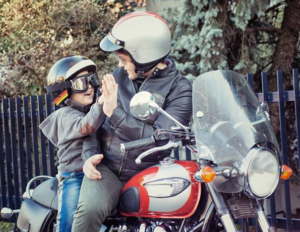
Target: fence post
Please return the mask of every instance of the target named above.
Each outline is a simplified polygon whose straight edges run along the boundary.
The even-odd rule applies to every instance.
[[[28,180],[32,179],[33,175],[32,170],[33,165],[32,161],[31,150],[31,140],[30,131],[29,116],[30,112],[29,110],[29,106],[28,97],[24,97],[23,99],[24,109],[24,119],[25,137],[26,151],[27,169],[27,176]]]
[[[3,145],[3,139],[2,132],[3,134],[2,119],[2,108],[0,105],[0,168],[1,186],[1,200],[2,206],[5,205],[7,205],[6,197],[6,193],[5,178],[6,180],[5,173],[4,154]],[[1,100],[0,99],[0,104],[2,105],[3,101]]]
[[[295,98],[295,106],[296,122],[297,140],[297,149],[298,159],[299,177],[300,177],[300,140],[300,112],[299,89],[299,78],[298,71],[297,69],[293,69],[294,90]]]
[[[31,107],[31,118],[32,122],[31,126],[32,134],[33,147],[34,161],[35,172],[35,176],[39,176],[40,175],[39,160],[38,142],[37,131],[37,121],[36,102],[36,96],[32,96],[30,97]],[[38,181],[37,184],[39,183]]]
[[[9,101],[9,106],[10,126],[11,130],[10,132],[12,161],[13,168],[14,192],[15,199],[14,200],[16,209],[20,207],[20,198],[19,187],[18,164],[16,140],[16,134],[15,111],[15,100],[14,98],[10,98]]]
[[[38,129],[40,135],[41,151],[42,167],[42,171],[43,175],[47,175],[47,159],[46,152],[45,137],[43,133],[39,130]],[[43,96],[41,95],[39,96],[38,97],[38,113],[39,123],[41,123],[44,119],[44,113],[43,100]]]
[[[16,98],[17,104],[17,119],[18,137],[18,143],[20,163],[20,167],[21,187],[22,193],[25,192],[26,188],[25,168],[24,153],[24,147],[23,132],[22,117],[21,100],[20,98]]]
[[[283,164],[288,164],[287,157],[287,153],[286,134],[285,113],[284,105],[283,86],[283,78],[282,71],[280,70],[278,71],[277,72],[277,81],[279,96],[279,110],[280,128],[282,152]],[[289,180],[285,180],[284,183],[285,191],[285,195],[286,215],[286,229],[289,231],[287,232],[292,231],[291,220],[291,214],[290,195],[289,184]]]
[[[9,131],[8,106],[8,99],[3,99],[3,114],[4,122],[3,120],[4,126],[5,146],[5,155],[6,161],[7,181],[8,199],[8,203],[9,207],[13,207],[13,203],[12,196],[13,196],[12,192],[12,178],[9,176],[12,174],[11,165],[11,158],[10,135]]]

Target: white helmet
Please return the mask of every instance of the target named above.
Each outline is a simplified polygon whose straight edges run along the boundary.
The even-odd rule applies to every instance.
[[[171,33],[168,25],[163,18],[156,14],[151,12],[133,12],[135,13],[130,13],[119,19],[107,36],[100,42],[100,48],[105,51],[109,52],[116,51],[123,48],[130,54],[137,71],[147,71],[166,58],[170,52],[171,48]]]

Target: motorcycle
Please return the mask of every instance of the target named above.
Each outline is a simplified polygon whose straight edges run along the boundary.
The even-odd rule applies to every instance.
[[[171,232],[222,231],[233,232],[238,231],[235,220],[240,219],[246,222],[250,218],[256,218],[260,227],[263,232],[271,232],[276,231],[275,227],[270,227],[261,202],[272,195],[281,181],[289,178],[292,174],[292,170],[287,166],[281,164],[279,146],[269,121],[265,104],[261,105],[244,77],[236,72],[224,70],[218,70],[205,73],[196,78],[193,84],[193,124],[192,129],[183,125],[157,105],[154,96],[147,92],[140,92],[134,96],[130,103],[131,112],[133,116],[141,120],[149,119],[159,112],[174,122],[175,126],[167,130],[160,129],[156,131],[152,138],[135,141],[121,144],[120,150],[124,152],[133,149],[148,147],[154,139],[164,145],[150,148],[135,159],[136,163],[140,164],[144,158],[156,152],[178,148],[184,146],[190,149],[197,161],[179,161],[169,157],[164,159],[160,163],[141,172],[129,180],[122,189],[118,211],[114,213],[105,220],[104,224],[109,232],[115,231],[122,232],[128,231],[141,232]],[[27,185],[25,197],[20,210],[16,211],[6,208],[2,209],[1,213],[3,217],[9,218],[15,213],[19,213],[16,225],[20,231],[55,231],[55,219],[57,208],[57,183],[56,178],[41,176],[33,178]],[[32,183],[42,178],[51,178],[43,183],[30,192]],[[38,214],[42,215],[37,219]]]

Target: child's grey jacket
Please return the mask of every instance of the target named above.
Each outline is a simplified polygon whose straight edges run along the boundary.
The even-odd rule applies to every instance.
[[[91,106],[90,111],[86,114],[76,109],[69,106],[64,107],[54,112],[50,115],[40,124],[40,128],[44,134],[58,149],[57,155],[58,159],[58,173],[82,171],[83,165],[84,164],[81,157],[82,149],[83,142],[87,135],[94,133],[101,125],[105,118],[105,114],[103,113],[102,106],[96,102]]]

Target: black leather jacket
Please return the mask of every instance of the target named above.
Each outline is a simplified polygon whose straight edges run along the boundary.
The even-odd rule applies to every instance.
[[[153,165],[157,164],[159,160],[169,155],[171,151],[166,151],[153,154],[143,159],[141,164],[136,164],[135,160],[145,149],[135,150],[124,153],[120,152],[120,144],[122,143],[151,137],[154,133],[156,129],[169,129],[175,124],[162,114],[157,114],[155,118],[146,122],[142,122],[132,116],[130,112],[129,104],[131,99],[137,92],[144,91],[151,92],[155,97],[158,104],[171,115],[184,125],[188,125],[192,114],[192,88],[188,79],[181,75],[177,69],[173,61],[168,60],[168,66],[162,70],[155,70],[152,76],[147,79],[139,86],[138,80],[130,81],[127,75],[123,68],[117,68],[113,74],[118,85],[118,106],[114,111],[110,118],[107,118],[105,122],[97,133],[97,137],[100,141],[102,153],[104,154],[104,158],[102,162],[118,175],[121,180],[127,180],[142,170]],[[95,143],[92,138],[84,140],[82,158],[86,159],[92,155],[100,153],[95,150]]]

